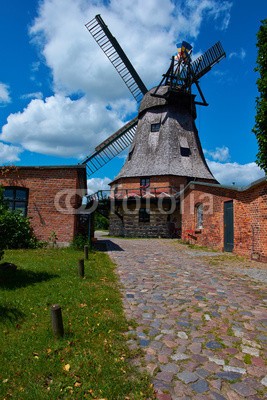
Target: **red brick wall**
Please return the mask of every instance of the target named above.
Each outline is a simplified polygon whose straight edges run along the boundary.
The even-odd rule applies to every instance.
[[[242,255],[249,256],[258,260],[267,262],[267,184],[266,183],[255,187],[253,187],[244,192],[240,193],[238,198],[235,202],[235,252]]]
[[[206,246],[220,250],[224,250],[224,202],[232,199],[234,210],[234,253],[266,262],[267,260],[267,182],[263,180],[260,184],[252,186],[246,190],[242,191],[233,190],[221,187],[215,187],[200,185],[193,185],[184,193],[184,200],[181,201],[182,225],[182,239],[197,244]],[[196,223],[195,206],[199,203],[203,203],[204,207],[203,229],[197,230]]]
[[[3,167],[0,170],[0,185],[4,186],[17,186],[29,189],[28,210],[27,216],[31,219],[31,224],[38,239],[45,241],[50,241],[51,233],[55,232],[58,239],[58,243],[68,243],[72,241],[74,236],[79,230],[79,223],[78,216],[74,214],[60,212],[57,208],[57,196],[61,198],[58,203],[61,208],[65,209],[65,204],[66,196],[58,196],[60,190],[73,191],[74,194],[77,189],[84,189],[86,186],[86,175],[85,168],[75,167]],[[81,203],[81,198],[74,195],[70,200],[70,204],[75,208],[79,207]]]
[[[184,187],[187,183],[187,178],[185,177],[167,176],[153,176],[155,177],[150,177],[150,188],[161,188],[163,189],[171,186],[180,190],[180,185],[184,185],[181,187]],[[116,185],[120,189],[127,189],[129,190],[136,189],[140,188],[140,177],[133,177],[131,178],[122,178],[117,181],[113,184],[111,185],[111,189],[114,189]]]
[[[182,223],[182,240],[188,240],[192,243],[195,243],[217,249],[223,250],[224,234],[223,216],[224,208],[224,202],[229,200],[232,198],[219,196],[214,188],[202,186],[200,187],[196,185],[196,189],[187,191],[185,195],[184,199],[181,203]],[[196,215],[195,208],[198,203],[203,203],[203,229],[196,229]]]

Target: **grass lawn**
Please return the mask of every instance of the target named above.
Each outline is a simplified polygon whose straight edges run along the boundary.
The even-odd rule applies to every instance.
[[[16,264],[19,268],[14,272],[0,271],[0,394],[0,399],[25,399],[29,400],[62,399],[111,399],[153,399],[153,390],[148,378],[136,370],[129,361],[136,355],[127,348],[125,333],[128,329],[128,323],[124,316],[119,286],[114,270],[114,266],[106,254],[96,252],[89,255],[89,261],[85,261],[85,279],[78,276],[78,260],[83,257],[83,253],[72,249],[40,249],[36,250],[6,250],[4,260]],[[51,304],[58,304],[62,307],[65,335],[60,339],[53,338],[50,311]]]

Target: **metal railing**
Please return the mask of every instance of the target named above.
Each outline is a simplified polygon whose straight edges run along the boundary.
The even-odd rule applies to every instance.
[[[146,187],[144,188],[142,187],[126,189],[128,188],[117,188],[110,190],[101,190],[93,194],[87,195],[87,202],[89,203],[92,201],[98,201],[121,200],[138,199],[142,198],[145,199],[162,198],[166,199],[178,196],[180,192],[180,190],[176,188],[171,186],[155,187]]]

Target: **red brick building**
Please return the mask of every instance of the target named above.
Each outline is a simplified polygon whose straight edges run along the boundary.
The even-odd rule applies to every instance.
[[[200,182],[192,182],[188,184],[181,195],[182,239],[201,245],[224,251],[232,251],[237,254],[242,255],[260,261],[267,262],[267,178],[265,177],[244,188],[231,187]]]
[[[82,196],[86,194],[86,165],[73,165],[71,166],[47,166],[15,167],[0,167],[0,184],[4,189],[4,196],[7,200],[11,209],[18,209],[30,218],[31,224],[38,239],[44,241],[50,242],[56,239],[57,244],[63,246],[69,244],[78,233],[83,233],[86,229],[86,223],[83,219],[82,210]]]

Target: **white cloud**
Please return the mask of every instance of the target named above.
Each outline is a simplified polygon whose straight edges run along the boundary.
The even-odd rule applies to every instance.
[[[38,99],[32,100],[26,108],[20,113],[11,114],[8,118],[7,124],[3,126],[1,139],[7,141],[14,143],[19,143],[27,150],[44,154],[55,155],[65,157],[79,157],[86,152],[92,151],[103,139],[121,127],[121,123],[113,111],[108,111],[103,103],[92,104],[84,97],[75,101],[61,95],[57,95],[46,98],[44,101]]]
[[[228,161],[230,158],[229,148],[225,146],[221,147],[215,147],[217,148],[213,151],[203,149],[205,150],[203,150],[206,157],[211,157],[212,159],[213,160],[223,162]]]
[[[223,30],[227,29],[230,21],[230,16],[231,8],[233,3],[229,1],[203,0],[186,0],[184,12],[178,13],[178,22],[182,27],[187,29],[187,33],[193,37],[197,37],[200,31],[201,26],[204,20],[208,18],[214,20],[216,29]]]
[[[42,92],[32,92],[34,93],[29,93],[22,95],[21,94],[21,99],[42,99],[43,97],[43,96]]]
[[[215,177],[221,184],[230,185],[234,183],[238,186],[244,186],[249,184],[256,180],[261,178],[265,175],[263,171],[254,162],[245,164],[239,164],[235,162],[233,163],[223,163],[212,161],[206,160],[212,172]]]
[[[234,57],[238,58],[242,60],[246,57],[246,52],[242,47],[240,50],[235,52],[231,52],[229,55],[229,59],[233,58]]]
[[[54,95],[43,101],[39,92],[27,96],[35,96],[24,110],[8,117],[7,124],[3,127],[1,139],[13,143],[20,143],[24,149],[43,154],[77,157],[90,152],[98,144],[119,128],[136,109],[136,103],[114,68],[90,35],[84,25],[97,14],[101,14],[113,34],[118,40],[140,75],[148,87],[158,84],[163,74],[168,68],[170,55],[175,52],[177,38],[194,40],[198,35],[202,26],[207,19],[215,21],[215,25],[220,29],[225,29],[228,25],[231,7],[230,1],[214,0],[136,0],[133,7],[132,0],[91,1],[87,0],[43,0],[39,5],[38,14],[30,29],[31,42],[36,44],[42,58],[50,69],[53,82]],[[39,62],[32,65],[32,73],[38,72],[40,66]],[[83,97],[75,101],[70,98],[78,93]],[[108,107],[111,103],[113,108]]]
[[[134,6],[131,0],[110,0],[106,6],[100,0],[96,3],[88,1],[74,0],[46,0],[41,3],[39,14],[30,30],[33,41],[38,42],[46,61],[52,72],[55,90],[63,91],[67,94],[82,90],[93,99],[104,99],[108,101],[112,100],[118,96],[128,96],[128,92],[118,75],[85,28],[84,24],[100,13],[111,31],[115,36],[145,82],[150,86],[158,82],[168,66],[170,55],[175,52],[175,44],[178,38],[182,39],[189,36],[193,39],[197,37],[203,23],[208,19],[214,20],[216,25],[224,29],[228,26],[230,15],[231,5],[230,1],[208,0],[181,0],[174,2],[170,0],[136,0]]]
[[[88,194],[92,194],[98,191],[99,190],[110,190],[110,188],[108,184],[111,182],[111,179],[106,177],[104,178],[92,178],[87,180],[87,188]]]
[[[2,165],[6,163],[15,162],[20,160],[18,156],[22,151],[22,149],[18,147],[2,143],[1,141],[0,143],[0,165]]]
[[[4,104],[12,102],[11,101],[11,100],[9,92],[9,86],[5,84],[0,82],[0,104]]]

